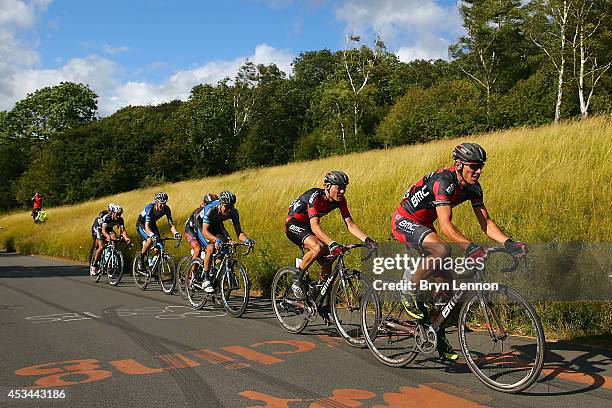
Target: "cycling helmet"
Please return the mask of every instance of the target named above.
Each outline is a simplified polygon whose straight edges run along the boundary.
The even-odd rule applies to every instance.
[[[226,204],[234,205],[235,204],[237,200],[236,195],[231,192],[226,190],[220,193],[219,198],[221,202],[221,203]]]
[[[157,192],[154,197],[155,201],[160,203],[165,204],[168,200],[168,194],[164,192]]]
[[[121,215],[123,211],[122,207],[117,204],[113,203],[110,203],[108,207],[109,212],[115,213],[119,215]]]
[[[336,170],[334,170],[329,172],[325,175],[324,182],[325,184],[338,185],[348,185],[349,183],[349,177],[344,172]]]
[[[484,149],[479,145],[474,143],[463,143],[457,146],[456,146],[453,152],[453,159],[468,163],[484,163],[486,160],[486,153]]]
[[[216,194],[212,193],[210,193],[203,196],[203,201],[205,204],[209,204],[219,199],[219,198]]]
[[[116,204],[112,202],[108,204],[108,208],[107,206],[109,212],[113,212],[116,205]]]

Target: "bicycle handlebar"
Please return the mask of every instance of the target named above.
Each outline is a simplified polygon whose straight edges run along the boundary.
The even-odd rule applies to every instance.
[[[518,268],[519,264],[519,258],[517,257],[511,252],[505,248],[501,247],[495,247],[493,248],[488,248],[486,249],[487,257],[489,254],[498,253],[504,253],[511,256],[513,263],[509,267],[503,268],[502,267],[501,272],[507,273],[509,272],[513,272]]]

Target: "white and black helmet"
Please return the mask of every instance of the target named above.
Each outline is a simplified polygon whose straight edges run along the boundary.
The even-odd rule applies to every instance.
[[[108,204],[108,208],[107,206],[109,212],[114,212],[114,208],[118,205],[113,202],[112,202]]]
[[[349,178],[346,173],[336,170],[334,170],[329,172],[325,175],[324,182],[325,184],[338,185],[345,185],[345,186],[349,184]]]
[[[236,195],[231,192],[226,190],[226,191],[221,192],[219,195],[219,199],[221,203],[226,204],[233,205],[236,203],[237,199]]]
[[[486,160],[486,153],[484,149],[479,145],[475,143],[463,143],[455,147],[453,151],[453,159],[458,160],[465,163],[484,163]]]
[[[168,199],[168,194],[164,192],[157,192],[154,197],[155,201],[163,204],[167,203]]]
[[[112,202],[109,206],[110,211],[117,214],[118,215],[122,215],[123,211],[123,209],[120,205],[113,203]],[[112,209],[111,207],[112,205]]]

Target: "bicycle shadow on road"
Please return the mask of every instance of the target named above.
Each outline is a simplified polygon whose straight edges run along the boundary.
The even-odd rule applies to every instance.
[[[88,276],[89,272],[87,267],[78,265],[72,266],[0,266],[0,278],[28,278],[55,277],[78,276]]]

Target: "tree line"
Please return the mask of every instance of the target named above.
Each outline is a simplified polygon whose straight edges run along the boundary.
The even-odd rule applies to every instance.
[[[36,189],[47,195],[49,205],[66,204],[165,182],[226,173],[250,167],[267,166],[377,148],[383,148],[524,125],[536,125],[612,111],[612,3],[608,0],[465,0],[458,5],[465,32],[449,49],[449,60],[400,62],[379,36],[369,45],[356,35],[348,36],[344,49],[333,52],[327,49],[303,52],[292,62],[293,73],[288,76],[275,65],[257,65],[247,60],[233,78],[226,78],[213,85],[205,84],[194,86],[187,101],[174,101],[154,106],[128,106],[103,119],[98,117],[96,93],[86,85],[66,82],[36,91],[20,101],[9,111],[0,112],[0,211],[25,206]]]

